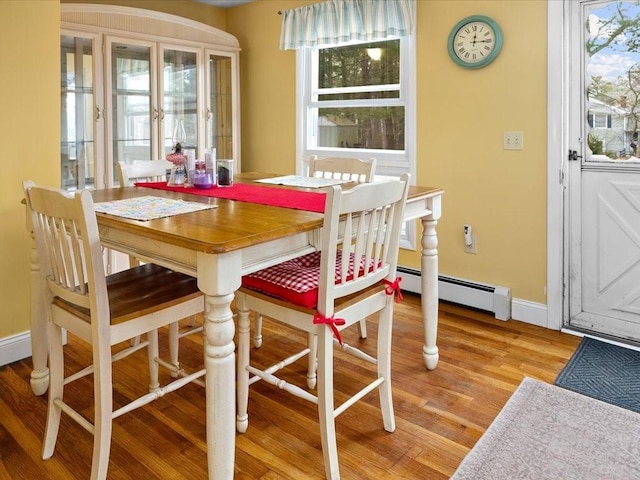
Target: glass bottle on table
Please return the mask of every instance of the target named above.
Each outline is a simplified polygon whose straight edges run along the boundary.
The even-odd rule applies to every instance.
[[[182,119],[178,119],[174,128],[173,139],[173,151],[165,158],[173,164],[167,184],[169,186],[184,186],[187,177],[186,164],[185,166],[186,159],[181,147],[186,143],[186,132],[184,127],[184,123]]]
[[[217,178],[217,182],[218,186],[223,187],[229,187],[233,185],[233,181],[234,169],[233,170],[234,162],[232,159],[218,159],[216,162]]]

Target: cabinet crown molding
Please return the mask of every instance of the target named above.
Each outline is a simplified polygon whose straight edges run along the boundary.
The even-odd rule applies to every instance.
[[[169,41],[173,38],[208,44],[215,44],[217,48],[229,51],[240,51],[239,43],[235,36],[209,25],[182,17],[157,11],[128,7],[94,4],[61,4],[61,20],[63,28],[72,28],[80,25],[94,27],[105,33],[109,31],[115,33],[135,33],[166,37]]]

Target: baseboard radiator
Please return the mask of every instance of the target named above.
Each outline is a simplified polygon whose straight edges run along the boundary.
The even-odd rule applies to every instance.
[[[496,319],[507,320],[511,318],[511,305],[512,301],[510,288],[474,282],[458,278],[440,275],[438,281],[439,299],[450,302],[494,313]],[[402,289],[414,293],[421,294],[421,271],[414,269],[398,266],[398,274],[402,279],[401,285]]]

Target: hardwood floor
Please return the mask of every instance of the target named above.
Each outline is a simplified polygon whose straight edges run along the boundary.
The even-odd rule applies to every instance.
[[[438,341],[440,360],[435,371],[426,371],[421,354],[423,342],[419,297],[408,293],[395,310],[393,368],[394,401],[397,430],[393,433],[384,432],[375,392],[337,418],[338,444],[342,479],[447,479],[503,407],[525,375],[551,384],[579,343],[580,338],[516,321],[500,322],[488,314],[441,303],[440,307]],[[114,421],[109,479],[201,479],[207,477],[204,408],[204,390],[193,384]],[[87,479],[90,471],[92,436],[63,414],[55,455],[45,462],[40,458],[46,413],[46,394],[38,398],[29,389],[30,358],[0,368],[0,479]],[[251,387],[248,432],[236,436],[236,479],[322,479],[324,474],[315,406],[291,396],[261,382]],[[115,405],[119,405],[134,393],[146,389],[146,357],[142,351],[114,366]],[[263,347],[252,351],[252,359],[267,363],[290,346],[300,347],[306,344],[305,337],[265,320]],[[339,401],[370,368],[338,353],[335,380]],[[92,412],[92,385],[90,376],[67,387],[68,397],[91,418]],[[192,335],[181,341],[181,364],[197,366],[202,358],[201,337]],[[69,338],[67,368],[73,370],[91,358],[88,348],[74,338]],[[374,345],[375,322],[369,322],[369,340],[361,341],[365,348]],[[304,378],[305,361],[297,362],[293,377]],[[343,336],[347,342],[360,343],[355,328]],[[160,339],[166,349],[166,335]]]

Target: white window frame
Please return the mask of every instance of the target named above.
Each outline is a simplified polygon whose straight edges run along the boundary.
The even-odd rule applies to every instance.
[[[402,106],[405,110],[405,150],[386,150],[374,149],[317,147],[309,142],[309,133],[315,119],[310,113],[311,109],[317,108],[318,102],[313,103],[312,80],[316,72],[318,48],[301,48],[297,50],[296,61],[296,131],[296,175],[306,175],[308,159],[314,155],[363,158],[377,158],[376,176],[398,176],[408,172],[411,176],[411,183],[415,185],[416,167],[416,76],[415,34],[400,38],[400,73],[399,98],[372,100],[370,106]],[[401,248],[417,250],[415,222],[408,222],[403,230],[401,241]],[[331,107],[340,106],[340,102],[332,102]],[[376,89],[367,87],[370,92]]]

